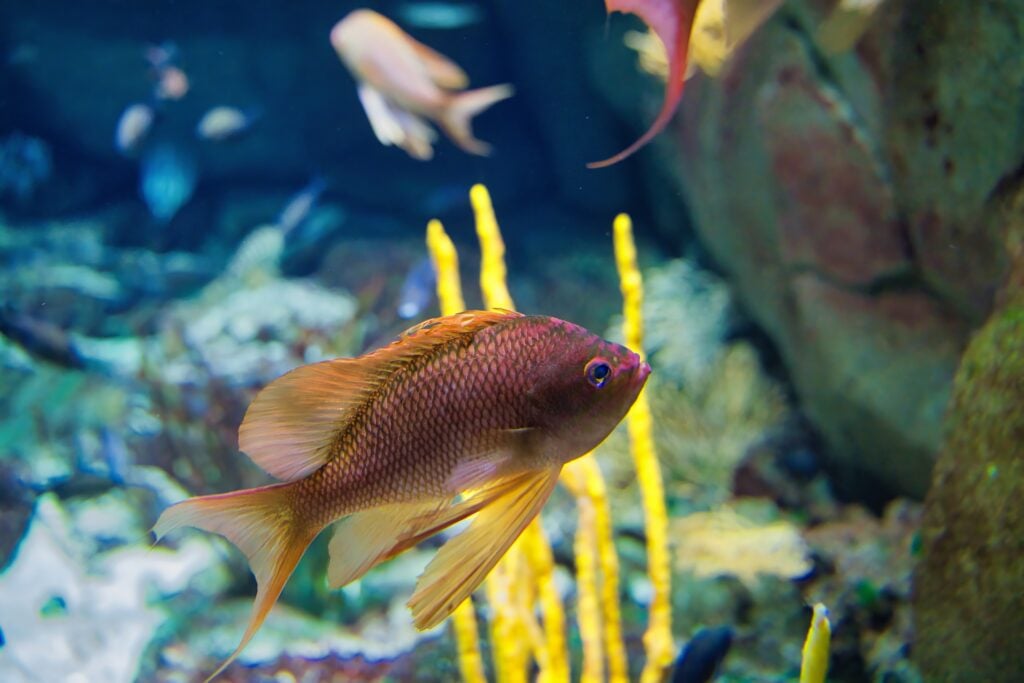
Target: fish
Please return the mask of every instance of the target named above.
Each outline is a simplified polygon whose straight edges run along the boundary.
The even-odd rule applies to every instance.
[[[426,257],[416,263],[407,273],[400,292],[396,309],[399,318],[406,320],[419,316],[430,305],[434,298],[436,289],[436,275],[432,258]]]
[[[125,108],[118,120],[115,133],[115,146],[120,153],[126,156],[131,156],[138,152],[152,128],[155,118],[155,111],[150,105],[143,103],[134,103]]]
[[[28,315],[15,309],[9,304],[1,304],[0,309],[0,335],[6,337],[33,356],[50,362],[62,367],[72,369],[86,369],[87,359],[78,347],[72,334],[66,330],[48,321]]]
[[[670,680],[671,683],[707,683],[714,678],[731,646],[733,638],[733,631],[728,625],[712,628],[702,628],[684,645],[673,669]]]
[[[141,160],[140,171],[140,193],[153,217],[162,223],[169,223],[184,204],[191,198],[196,185],[198,172],[195,161],[191,154],[174,145],[165,142],[154,146],[147,151]]]
[[[692,76],[698,68],[711,78],[718,75],[729,56],[772,16],[782,3],[782,0],[702,0],[697,9],[691,35],[686,78]]]
[[[482,22],[485,16],[482,8],[478,4],[445,2],[407,2],[400,5],[397,10],[398,17],[407,24],[417,28],[446,30],[464,28]]]
[[[0,199],[10,195],[18,202],[29,202],[41,188],[50,181],[53,175],[54,164],[52,147],[44,140],[14,130],[8,135],[0,140]]]
[[[153,90],[153,98],[158,102],[168,100],[180,100],[187,94],[190,88],[190,82],[187,75],[178,63],[180,52],[178,45],[173,41],[165,41],[158,44],[148,44],[142,53],[150,68],[150,76],[155,82]]]
[[[605,0],[606,10],[609,14],[616,11],[636,14],[659,38],[665,47],[669,67],[665,94],[662,106],[654,121],[645,133],[625,149],[606,159],[586,164],[588,168],[595,169],[608,167],[629,157],[649,142],[665,128],[676,111],[683,92],[691,33],[698,6],[702,0]]]
[[[513,96],[513,86],[504,84],[467,91],[468,78],[462,69],[446,57],[414,39],[387,17],[368,9],[358,9],[345,16],[331,30],[330,41],[340,59],[358,83],[358,95],[376,137],[382,145],[396,145],[413,158],[426,161],[432,158],[436,133],[427,121],[437,125],[456,146],[470,154],[486,156],[492,151],[490,145],[474,137],[471,127],[472,118],[496,103]]]
[[[286,237],[304,223],[316,205],[328,185],[322,177],[316,176],[307,185],[292,197],[288,201],[279,214],[276,222],[277,226]]]
[[[410,328],[390,345],[354,359],[338,359],[302,366],[271,382],[253,399],[239,429],[239,448],[281,484],[188,499],[163,511],[153,530],[158,540],[179,527],[192,526],[225,536],[248,557],[258,588],[249,623],[237,647],[211,678],[234,660],[261,626],[307,547],[327,526],[338,520],[329,547],[328,583],[333,589],[347,585],[377,565],[456,523],[472,518],[469,526],[442,546],[419,578],[408,604],[416,628],[426,630],[439,624],[474,591],[549,498],[563,465],[596,447],[624,417],[647,380],[651,368],[634,352],[568,322],[551,317],[498,310],[473,311],[432,319]]]
[[[244,111],[235,107],[227,106],[216,106],[207,111],[200,119],[196,127],[196,135],[201,139],[218,142],[237,137],[247,131],[259,117],[259,113],[255,110]]]
[[[149,67],[155,71],[176,65],[180,51],[177,44],[173,41],[167,40],[157,44],[148,44],[143,51],[143,56]]]
[[[884,0],[841,0],[833,10],[817,28],[815,40],[825,53],[831,55],[841,54],[853,49],[870,26],[875,12]]]
[[[171,100],[175,101],[183,98],[190,91],[190,82],[188,76],[179,66],[168,66],[157,71],[155,75],[156,81],[153,94],[154,98],[159,101]]]

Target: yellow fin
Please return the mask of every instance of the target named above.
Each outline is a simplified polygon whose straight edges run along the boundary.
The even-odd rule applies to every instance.
[[[163,512],[153,528],[158,540],[167,533],[182,526],[191,526],[222,535],[244,552],[257,581],[257,591],[249,623],[237,648],[205,681],[215,678],[236,658],[260,627],[277,600],[286,582],[319,529],[309,529],[292,524],[289,484],[278,484],[260,488],[194,498],[178,503]]]
[[[413,544],[403,544],[404,538],[417,534],[424,521],[449,504],[447,500],[429,500],[420,502],[389,504],[355,513],[337,523],[329,547],[330,558],[327,573],[328,586],[333,589],[339,588],[359,578],[376,565],[392,557]]]
[[[491,494],[482,498],[471,496],[465,504],[481,508],[468,529],[445,544],[430,563],[418,581],[416,589],[408,604],[412,612],[416,627],[422,630],[432,628],[449,616],[479,585],[529,523],[534,519],[549,497],[557,481],[560,467],[550,467],[542,470],[530,471],[489,489]]]
[[[480,486],[453,505],[454,491],[452,497],[388,504],[355,513],[337,523],[329,547],[328,585],[333,589],[341,587],[359,578],[379,563],[388,560],[448,527],[476,513],[510,491],[521,486],[527,475],[520,473],[510,476],[476,480]],[[480,468],[488,473],[499,470],[501,466],[501,458],[479,458],[496,463],[493,468]]]
[[[286,481],[300,479],[318,469],[332,457],[332,444],[353,415],[390,375],[411,361],[456,338],[521,315],[507,311],[468,311],[453,316],[431,319],[409,329],[390,345],[355,359],[337,359],[299,367],[270,383],[257,396],[249,407],[239,430],[239,446],[254,462],[271,475]]]

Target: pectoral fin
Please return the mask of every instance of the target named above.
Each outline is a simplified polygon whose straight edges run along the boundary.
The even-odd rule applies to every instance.
[[[479,505],[484,498],[478,498],[471,504],[479,509],[469,528],[443,546],[420,577],[415,591],[408,604],[412,612],[416,627],[422,630],[432,628],[442,621],[475,590],[520,534],[539,512],[549,497],[557,481],[560,467],[550,467],[544,469],[520,474],[493,488],[485,506]],[[471,496],[464,505],[469,505],[475,498]]]
[[[382,94],[375,89],[362,83],[358,88],[358,96],[376,137],[380,143],[386,146],[394,144],[401,144],[405,136],[402,125],[396,117]]]

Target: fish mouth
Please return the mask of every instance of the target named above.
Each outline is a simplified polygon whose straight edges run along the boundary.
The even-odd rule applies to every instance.
[[[640,363],[638,370],[638,376],[641,381],[645,381],[651,372],[651,366],[645,361]]]

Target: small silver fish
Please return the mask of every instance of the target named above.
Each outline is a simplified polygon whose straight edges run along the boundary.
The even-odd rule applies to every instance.
[[[237,137],[250,129],[260,115],[254,110],[244,111],[235,107],[227,106],[218,106],[210,109],[201,117],[196,127],[196,135],[201,139],[218,142]]]
[[[436,275],[432,259],[426,257],[417,262],[410,270],[406,276],[397,302],[397,314],[401,319],[406,320],[420,316],[433,301],[436,283]]]
[[[135,103],[126,107],[119,118],[115,133],[115,145],[119,152],[126,156],[134,155],[139,150],[152,128],[155,118],[155,112],[150,105],[142,103]]]
[[[291,198],[282,210],[277,219],[277,225],[284,235],[288,235],[302,224],[309,216],[325,189],[327,184],[323,177],[314,177],[310,183]]]
[[[140,172],[140,193],[154,218],[163,223],[168,223],[191,197],[196,185],[198,172],[195,160],[191,154],[176,146],[166,143],[161,143],[148,150],[141,161]]]

